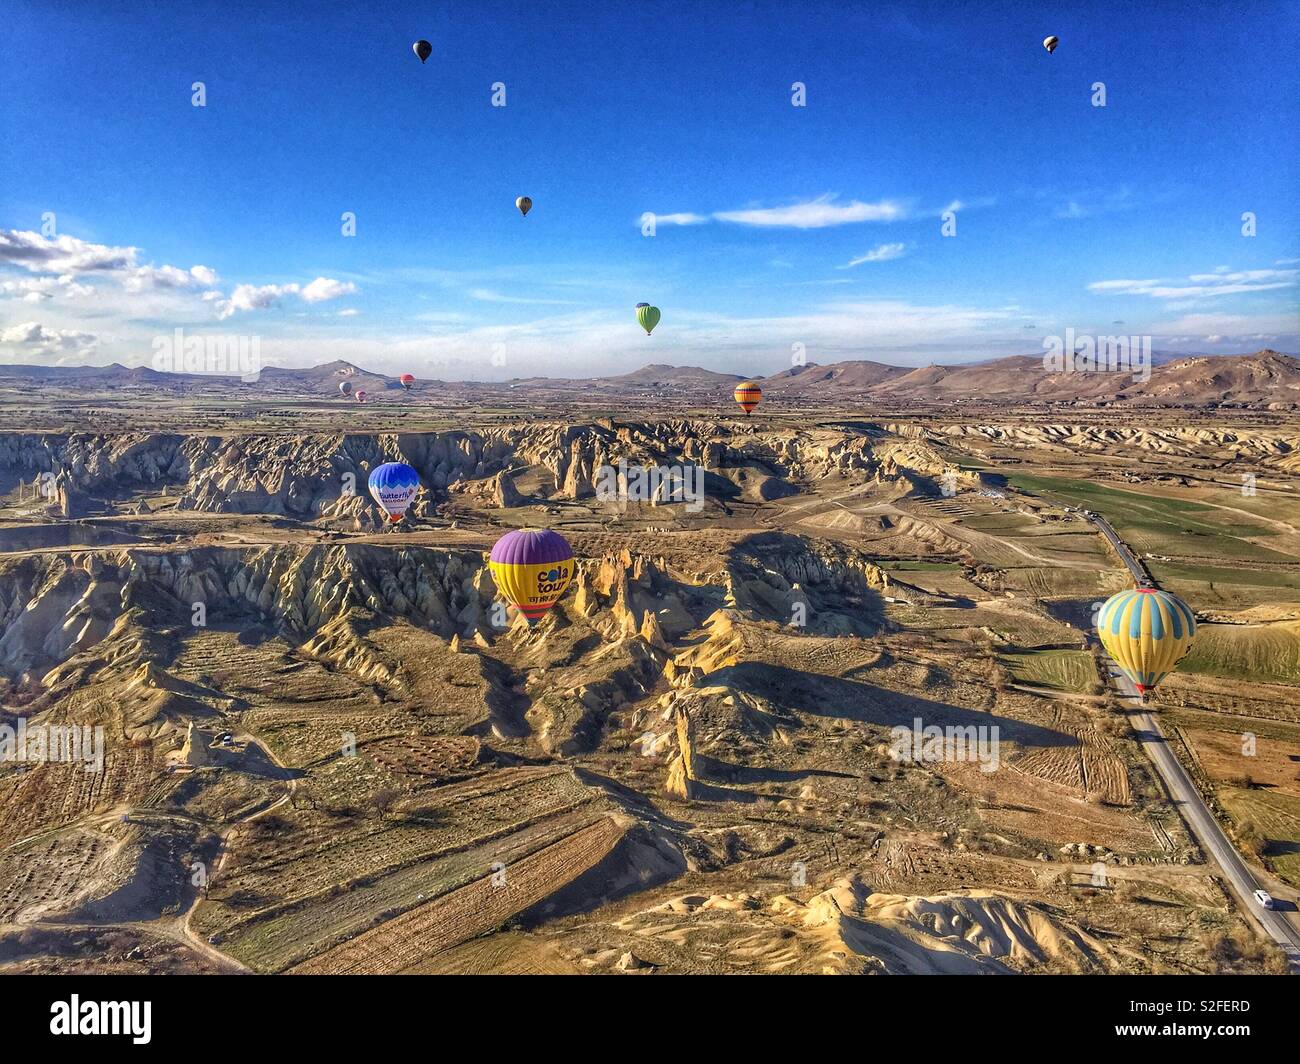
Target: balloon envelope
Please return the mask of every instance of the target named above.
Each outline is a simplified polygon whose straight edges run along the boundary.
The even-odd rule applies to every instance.
[[[357,402],[365,402],[368,393],[364,390],[357,390],[354,397]]]
[[[1121,592],[1106,600],[1098,613],[1097,628],[1102,644],[1123,673],[1143,692],[1152,688],[1174,668],[1190,647],[1196,631],[1196,623],[1191,609],[1174,595],[1154,588],[1140,588]]]
[[[410,466],[403,463],[384,463],[371,472],[368,482],[369,492],[375,500],[386,512],[391,522],[400,521],[420,487],[419,474]]]
[[[516,204],[522,215],[526,216],[532,206],[532,201],[530,197],[526,196],[517,197]]]
[[[352,386],[351,382],[346,380],[340,382],[338,386],[340,393],[345,396],[351,395],[352,390]]]
[[[761,388],[756,382],[748,381],[736,385],[733,393],[735,400],[742,408],[747,415],[760,403],[762,397]]]
[[[1049,36],[1043,40],[1043,45],[1050,55],[1055,51],[1059,43],[1059,38],[1056,36]]]
[[[422,63],[428,59],[432,51],[432,46],[427,40],[419,39],[413,45],[413,50]]]
[[[660,309],[647,303],[638,303],[636,309],[637,320],[649,336],[659,322],[661,317]]]
[[[408,373],[400,375],[399,381],[405,389],[410,390],[413,386],[415,379],[413,375]]]
[[[498,590],[507,603],[519,609],[531,627],[540,621],[562,595],[572,579],[576,568],[571,547],[561,535],[549,529],[522,529],[506,533],[494,546],[490,554],[489,567]]]

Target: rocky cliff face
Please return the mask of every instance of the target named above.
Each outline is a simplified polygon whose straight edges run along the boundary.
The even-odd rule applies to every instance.
[[[624,425],[590,424],[515,426],[416,434],[184,436],[171,434],[0,434],[0,491],[47,476],[56,478],[64,509],[83,511],[87,497],[123,504],[144,493],[165,491],[178,497],[178,509],[220,513],[272,514],[300,519],[355,518],[368,507],[366,481],[371,469],[386,461],[405,461],[417,470],[430,499],[442,498],[453,485],[493,477],[497,505],[508,507],[524,502],[503,470],[534,469],[553,485],[547,497],[577,500],[594,496],[602,467],[700,465],[705,471],[706,494],[712,498],[742,497],[757,502],[797,490],[797,483],[835,474],[904,481],[910,471],[931,477],[942,472],[946,464],[922,442],[855,430],[740,435],[713,421],[672,420]]]

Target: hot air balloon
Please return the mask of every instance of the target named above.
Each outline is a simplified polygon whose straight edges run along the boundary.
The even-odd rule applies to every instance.
[[[742,408],[747,416],[761,402],[762,394],[760,386],[755,381],[746,381],[736,385],[733,393],[735,400]]]
[[[352,382],[345,380],[339,383],[338,387],[341,394],[346,397],[352,393]]]
[[[521,196],[516,199],[516,206],[525,217],[532,207],[532,201],[530,197],[526,196]]]
[[[644,302],[636,304],[636,312],[637,320],[649,336],[660,320],[661,316],[660,309]]]
[[[1056,36],[1049,36],[1043,40],[1043,47],[1050,53],[1048,54],[1054,53],[1059,43],[1059,38]]]
[[[371,472],[368,481],[369,493],[388,515],[390,523],[400,522],[420,486],[418,473],[408,464],[391,462],[380,465]]]
[[[428,59],[432,52],[432,46],[427,40],[419,39],[413,45],[413,51],[420,60],[422,64]]]
[[[574,574],[576,568],[571,547],[561,535],[549,529],[526,529],[512,531],[501,537],[493,547],[490,556],[489,567],[501,597],[521,612],[530,626],[535,625],[553,606],[563,594]]]
[[[404,389],[411,390],[415,382],[415,379],[413,375],[409,373],[404,373],[399,378],[399,380]]]
[[[364,390],[356,390],[354,398],[359,403],[365,403],[367,396],[367,392]]]
[[[1142,587],[1113,595],[1102,606],[1098,614],[1097,629],[1103,646],[1121,670],[1144,695],[1174,668],[1190,647],[1196,631],[1196,623],[1191,609],[1174,595],[1152,587]]]

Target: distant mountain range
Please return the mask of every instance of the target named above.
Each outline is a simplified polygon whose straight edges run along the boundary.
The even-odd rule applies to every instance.
[[[1266,349],[1249,355],[1189,356],[1154,353],[1148,371],[1048,371],[1042,355],[1014,356],[981,363],[909,368],[862,360],[795,367],[758,380],[767,398],[832,399],[850,397],[884,401],[931,402],[1107,402],[1201,406],[1225,403],[1290,409],[1300,405],[1300,358]],[[744,377],[696,368],[651,365],[629,374],[589,381],[588,386],[672,389],[730,388]]]
[[[1149,373],[1138,376],[1129,370],[1103,372],[1049,371],[1041,355],[1014,356],[986,362],[909,368],[862,360],[796,367],[758,379],[766,398],[811,401],[851,398],[867,401],[952,404],[1002,402],[1199,406],[1230,404],[1286,410],[1300,408],[1300,358],[1267,349],[1251,354],[1211,356],[1155,355]],[[238,393],[255,388],[289,396],[335,396],[342,380],[376,395],[401,388],[395,377],[374,373],[339,359],[313,368],[264,368],[256,384],[229,377],[162,373],[152,369],[119,365],[66,367],[0,364],[0,386],[39,381],[54,387],[168,391]],[[582,379],[536,377],[496,383],[417,381],[416,392],[455,394],[517,388],[559,393],[614,393],[645,398],[662,391],[689,398],[729,394],[737,382],[750,378],[693,367],[652,364],[626,374]]]

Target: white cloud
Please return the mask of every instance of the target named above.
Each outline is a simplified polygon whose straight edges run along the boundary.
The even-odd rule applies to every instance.
[[[354,294],[359,290],[353,282],[345,282],[323,277],[318,277],[301,289],[300,296],[305,302],[314,303],[332,300],[347,295]]]
[[[839,269],[849,269],[865,263],[888,261],[902,257],[906,249],[906,244],[901,242],[880,244],[860,257],[855,258],[843,266],[837,267]]]
[[[223,320],[237,313],[270,308],[279,304],[284,297],[293,295],[308,303],[316,303],[330,300],[359,291],[354,283],[322,277],[318,277],[304,287],[296,283],[263,285],[239,284],[232,292],[229,298],[215,300],[219,318]],[[209,294],[204,293],[204,299],[209,300]]]
[[[1293,337],[1300,332],[1300,315],[1292,314],[1253,315],[1216,313],[1194,313],[1151,326],[1153,334],[1163,337],[1201,338],[1212,335],[1239,342],[1266,334],[1273,338]]]
[[[338,317],[353,317],[359,315],[360,311],[354,308],[348,308],[339,311],[337,314]]]
[[[543,305],[575,305],[575,301],[505,295],[494,290],[485,288],[475,288],[469,290],[467,294],[472,298],[478,301],[494,303]]]
[[[181,318],[199,311],[198,302],[214,306],[221,320],[240,312],[272,307],[285,296],[294,295],[309,305],[333,300],[358,292],[356,283],[319,276],[307,284],[237,285],[227,298],[216,286],[221,282],[215,269],[199,263],[187,269],[167,264],[158,265],[138,263],[139,248],[93,244],[68,235],[48,238],[32,231],[0,231],[0,267],[8,265],[38,276],[0,281],[0,297],[7,296],[34,303],[61,296],[88,297],[96,316],[119,314],[136,318],[159,317]],[[114,280],[119,287],[82,284],[78,278]]]
[[[142,264],[137,261],[139,249],[96,244],[66,235],[50,238],[31,231],[0,231],[0,265],[24,270],[37,276],[0,282],[0,294],[18,297],[29,303],[56,297],[82,298],[108,292],[103,286],[81,283],[99,279],[119,285],[121,290],[135,296],[149,292],[182,291],[214,286],[218,281],[217,273],[207,266],[197,265],[187,270],[171,265]],[[141,300],[132,301],[132,310],[141,309]]]
[[[1096,215],[1131,209],[1139,206],[1130,186],[1122,186],[1114,190],[1103,194],[1091,194],[1067,197],[1059,202],[1054,212],[1054,216],[1061,219],[1076,219],[1092,217]]]
[[[285,295],[296,294],[301,290],[298,284],[256,286],[249,284],[239,284],[232,292],[228,300],[217,301],[218,318],[225,320],[236,313],[268,308],[277,304]]]
[[[656,226],[688,226],[704,224],[709,220],[708,216],[689,212],[684,212],[660,214],[652,212]],[[639,218],[636,225],[640,226],[642,222]]]
[[[48,238],[32,231],[0,230],[0,262],[22,267],[33,273],[73,274],[122,271],[134,267],[138,249],[131,247],[116,247],[94,244],[66,235]]]
[[[37,322],[32,321],[15,325],[0,331],[0,345],[17,347],[20,354],[50,354],[73,353],[84,357],[92,353],[98,342],[94,335],[71,330],[51,329]]]
[[[0,282],[0,293],[21,298],[26,302],[37,302],[52,298],[57,294],[72,297],[84,296],[93,292],[92,287],[76,282],[70,274],[57,277],[50,276],[26,277]]]
[[[1087,287],[1090,292],[1108,294],[1141,295],[1159,299],[1196,299],[1293,287],[1300,282],[1300,269],[1267,269],[1231,272],[1222,267],[1211,273],[1189,275],[1185,280],[1169,281],[1158,279],[1134,280],[1111,280],[1091,283]]]
[[[813,200],[783,207],[746,209],[733,211],[715,212],[713,217],[722,221],[748,226],[810,229],[866,222],[885,222],[899,220],[908,214],[903,205],[894,201],[884,200],[874,203],[867,203],[856,200],[841,204],[830,193]]]
[[[138,292],[150,289],[187,289],[214,286],[218,281],[217,274],[207,266],[197,265],[187,271],[170,265],[157,266],[136,266],[125,274],[122,282],[127,291]]]

